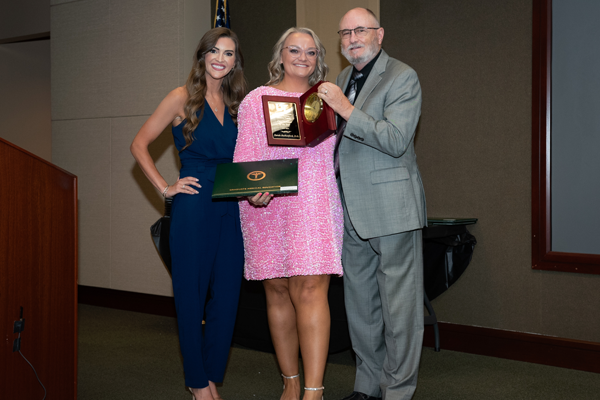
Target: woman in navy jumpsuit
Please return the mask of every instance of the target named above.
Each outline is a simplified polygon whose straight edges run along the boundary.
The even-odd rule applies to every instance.
[[[148,178],[165,197],[173,197],[170,244],[171,249],[173,289],[177,311],[180,345],[183,358],[186,384],[197,400],[221,400],[214,382],[222,382],[230,347],[237,309],[244,262],[243,246],[237,199],[213,201],[211,197],[216,165],[231,162],[237,137],[237,109],[246,92],[246,86],[242,71],[243,61],[237,36],[227,28],[216,28],[204,34],[196,51],[192,70],[185,86],[177,88],[168,94],[137,134],[131,146],[132,153]],[[170,124],[181,162],[180,178],[172,186],[158,173],[147,148]]]

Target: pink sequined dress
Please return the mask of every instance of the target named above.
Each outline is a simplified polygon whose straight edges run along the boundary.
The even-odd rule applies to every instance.
[[[335,143],[334,135],[315,147],[288,147],[267,145],[262,103],[262,95],[298,97],[302,94],[286,92],[270,87],[259,87],[248,94],[240,105],[238,115],[238,137],[233,162],[299,158],[298,194],[289,195],[276,195],[266,207],[254,207],[246,199],[240,200],[240,212],[245,252],[245,277],[249,280],[261,280],[302,275],[312,275],[329,274],[342,275],[341,257],[343,230],[343,214],[333,168],[333,154]]]

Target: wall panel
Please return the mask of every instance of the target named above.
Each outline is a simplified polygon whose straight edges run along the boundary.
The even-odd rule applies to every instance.
[[[600,319],[595,317],[600,303],[600,275],[586,275],[571,273],[548,271],[540,271],[541,289],[541,294],[539,299],[541,320],[541,331],[551,333],[557,336],[571,338],[586,338],[591,341],[600,342]]]
[[[179,52],[180,44],[179,29],[183,30],[179,25],[179,1],[147,0],[131,0],[125,2],[119,1],[111,2],[109,8],[110,16],[109,35],[110,51],[110,116],[150,115],[165,95],[179,85]]]
[[[292,0],[265,0],[263,1],[234,1],[229,4],[231,16],[231,28],[238,35],[245,60],[245,67],[244,71],[251,90],[265,83],[269,80],[267,65],[271,59],[273,47],[283,32],[296,25],[296,2]],[[212,5],[214,14],[214,1],[210,1]]]
[[[172,291],[170,278],[153,245],[149,231],[150,225],[160,217],[164,210],[164,204],[161,196],[145,176],[131,155],[129,147],[135,135],[147,118],[147,116],[138,117],[118,118],[111,119],[111,191],[111,203],[112,207],[110,219],[112,232],[110,240],[111,256],[110,268],[111,288],[130,291],[166,295],[172,295]],[[168,182],[176,182],[179,168],[175,162],[176,150],[174,146],[170,126],[149,148],[159,171]]]
[[[49,161],[52,159],[51,143],[50,72],[50,40],[45,40],[31,42],[0,45],[0,137],[5,139]]]
[[[51,42],[52,120],[94,118],[110,116],[110,69],[109,0],[95,0],[93,1],[79,1],[51,7],[51,26],[52,38]]]
[[[152,244],[148,228],[164,212],[162,196],[148,182],[129,152],[131,141],[144,122],[168,93],[186,82],[194,50],[210,23],[210,5],[208,0],[90,0],[68,1],[53,0],[51,9],[52,23],[52,105],[54,162],[79,176],[80,265],[79,284],[171,296],[171,282]],[[157,162],[157,166],[171,184],[177,179],[177,156],[170,130],[168,128],[151,146],[151,152]]]
[[[215,14],[211,14],[211,7],[210,3],[215,3],[209,0],[179,0],[179,61],[180,77],[179,86],[184,85],[190,72],[194,57],[195,50],[203,34],[212,27],[212,19]]]
[[[110,246],[111,226],[110,222],[111,202],[110,177],[111,173],[110,158],[110,119],[84,119],[82,120],[56,121],[52,122],[52,135],[53,163],[62,168],[78,176],[78,217],[79,272],[78,279],[80,284],[92,286],[110,287]]]
[[[388,53],[412,66],[419,75],[423,91],[422,114],[416,137],[416,150],[425,188],[429,215],[441,217],[477,217],[480,221],[469,229],[478,239],[472,262],[458,282],[433,302],[439,320],[453,323],[536,333],[573,339],[600,342],[600,324],[588,317],[599,300],[598,278],[531,270],[531,127],[532,3],[515,0],[500,2],[485,2],[470,0],[459,2],[381,0],[381,23],[385,30],[384,47]]]
[[[346,12],[353,8],[360,7],[367,8],[374,12],[379,18],[380,0],[336,0],[327,2],[316,0],[296,0],[297,16],[297,26],[307,27],[313,30],[319,37],[326,49],[326,62],[330,69],[327,80],[335,82],[337,76],[349,63],[341,53],[340,48],[340,41],[338,33],[340,20]]]

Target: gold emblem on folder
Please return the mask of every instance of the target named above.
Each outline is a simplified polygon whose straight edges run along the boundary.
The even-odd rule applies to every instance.
[[[250,172],[247,176],[248,179],[252,181],[258,181],[263,179],[266,177],[266,173],[262,171],[252,171],[254,172]]]

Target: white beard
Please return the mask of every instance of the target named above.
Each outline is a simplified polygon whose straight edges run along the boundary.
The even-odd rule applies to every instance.
[[[371,60],[378,53],[379,49],[374,39],[371,43],[365,44],[359,44],[358,47],[364,47],[365,49],[362,56],[358,57],[353,57],[349,51],[345,49],[343,45],[341,45],[341,52],[348,61],[353,65],[365,63]],[[358,46],[354,45],[355,49]],[[347,46],[351,47],[352,45]]]

